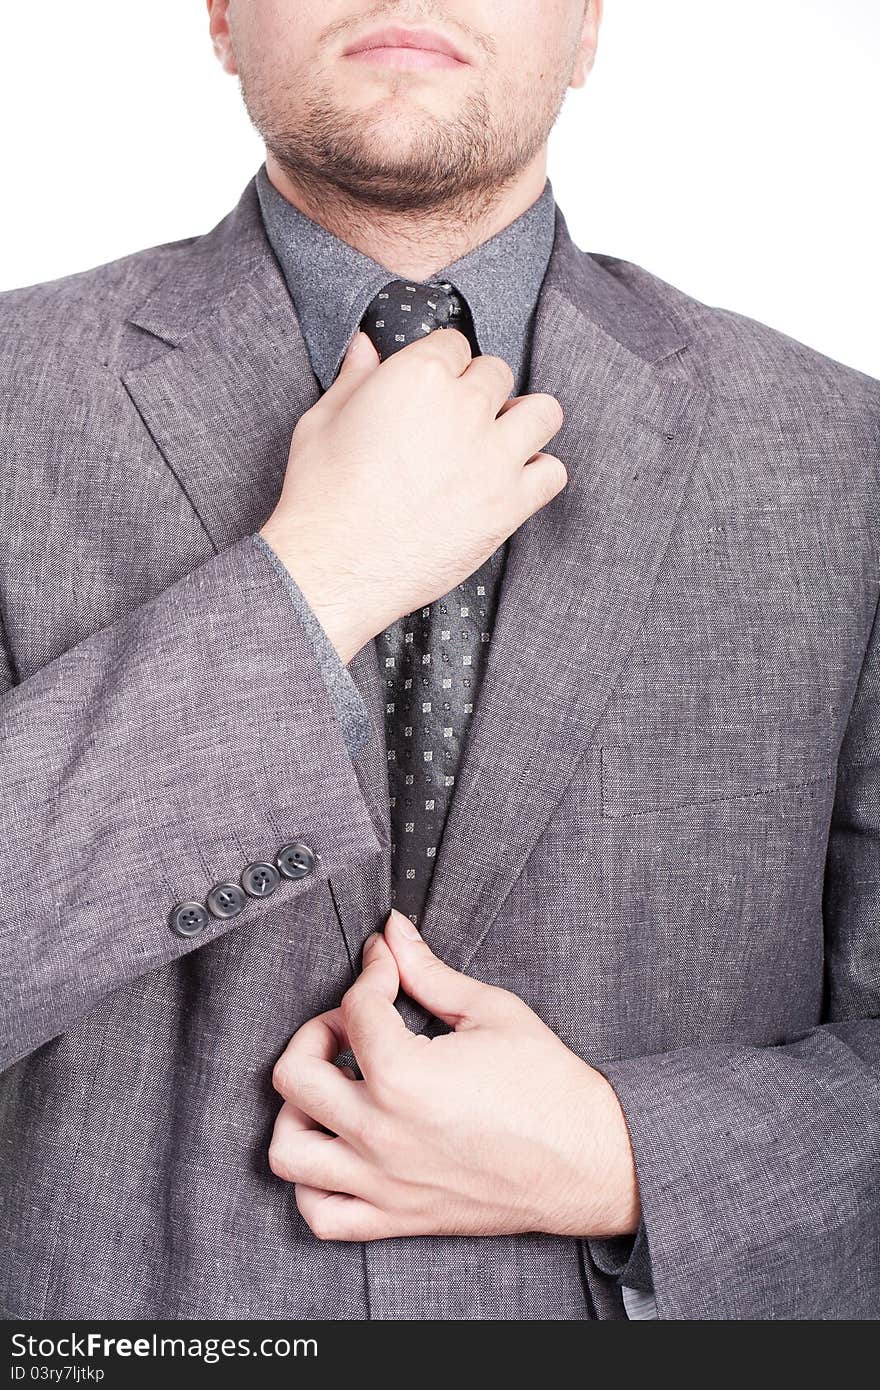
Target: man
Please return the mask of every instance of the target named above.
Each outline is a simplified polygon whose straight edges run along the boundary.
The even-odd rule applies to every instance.
[[[568,87],[583,85],[596,48],[601,0],[411,5],[209,2],[211,35],[266,144],[266,163],[213,231],[3,297],[4,450],[2,595],[5,641],[3,836],[3,1307],[7,1317],[470,1318],[869,1318],[878,1314],[880,1101],[880,653],[878,537],[878,384],[755,322],[699,303],[635,265],[575,247],[546,177],[546,139]]]

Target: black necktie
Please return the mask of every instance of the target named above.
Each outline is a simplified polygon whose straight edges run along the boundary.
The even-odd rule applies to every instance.
[[[392,899],[395,907],[418,924],[421,919],[487,657],[506,554],[506,541],[477,571],[444,596],[399,620],[375,638],[384,695],[392,844]],[[467,301],[449,282],[418,284],[394,279],[381,290],[368,307],[360,325],[383,359],[437,328],[452,326],[466,334],[474,355],[480,354]]]

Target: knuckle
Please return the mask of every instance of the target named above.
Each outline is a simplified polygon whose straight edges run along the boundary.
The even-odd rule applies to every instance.
[[[436,382],[447,374],[448,368],[445,356],[437,344],[432,344],[431,340],[435,335],[434,333],[424,340],[425,348],[422,355],[423,361],[418,364],[420,373],[427,376]]]
[[[554,494],[559,491],[567,485],[568,479],[567,469],[561,460],[554,456],[549,456],[552,460],[554,467],[553,471],[554,489]]]
[[[468,371],[462,378],[463,385],[471,387],[473,399],[484,406],[490,399],[494,402],[498,392],[503,385],[509,394],[514,379],[512,369],[502,358],[485,356],[474,360],[482,364],[478,371]]]
[[[381,1108],[387,1110],[397,1109],[406,1092],[406,1087],[400,1066],[387,1063],[376,1071],[371,1083],[371,1090],[376,1101]]]
[[[387,1171],[387,1167],[399,1144],[399,1133],[395,1117],[384,1105],[381,1098],[374,1089],[371,1099],[374,1103],[371,1107],[369,1114],[349,1127],[346,1137],[369,1159],[380,1165],[383,1171]]]
[[[292,1180],[292,1176],[288,1153],[282,1140],[273,1137],[268,1152],[268,1161],[270,1169],[274,1175],[286,1181]]]
[[[464,349],[469,359],[472,355],[470,343],[466,335],[461,331],[454,327],[450,326],[443,329],[443,333],[446,335],[446,343],[453,348],[457,353],[461,353]]]
[[[374,1117],[356,1111],[351,1115],[346,1117],[345,1126],[345,1138],[359,1150],[369,1146],[374,1138]]]
[[[551,501],[567,483],[567,473],[561,461],[549,455],[544,455],[544,466],[537,472],[536,486],[539,498],[543,504]]]
[[[533,398],[539,406],[541,420],[551,434],[555,434],[562,425],[564,417],[562,407],[556,398],[548,393],[537,393]]]
[[[324,1241],[334,1239],[342,1239],[344,1236],[337,1221],[327,1209],[329,1203],[319,1202],[306,1220],[312,1232],[317,1239]]]
[[[322,1097],[322,1090],[319,1079],[309,1074],[298,1077],[295,1089],[295,1099],[297,1108],[304,1111],[307,1115],[313,1115],[320,1104]]]
[[[499,378],[507,383],[508,387],[512,387],[514,380],[514,373],[512,367],[505,359],[498,356],[488,355],[482,359],[486,362],[491,365],[492,369]]]
[[[340,1013],[343,1023],[348,1023],[354,1015],[357,1009],[360,995],[356,983],[348,987],[343,995],[339,1005]]]
[[[282,1056],[275,1064],[272,1073],[272,1087],[280,1094],[285,1095],[290,1089],[292,1080],[291,1071],[288,1060]]]

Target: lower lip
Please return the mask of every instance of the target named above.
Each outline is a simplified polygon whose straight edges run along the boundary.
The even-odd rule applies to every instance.
[[[387,67],[405,69],[422,69],[444,67],[460,67],[465,65],[457,59],[447,54],[432,50],[417,48],[383,46],[355,51],[345,55],[352,59]]]

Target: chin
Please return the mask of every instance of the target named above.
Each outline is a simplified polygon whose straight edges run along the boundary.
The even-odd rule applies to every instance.
[[[360,141],[364,154],[389,167],[396,167],[418,157],[420,150],[424,151],[427,137],[436,129],[436,118],[423,111],[402,110],[398,107],[391,109],[387,107],[380,111],[371,110],[357,118],[360,129]]]

